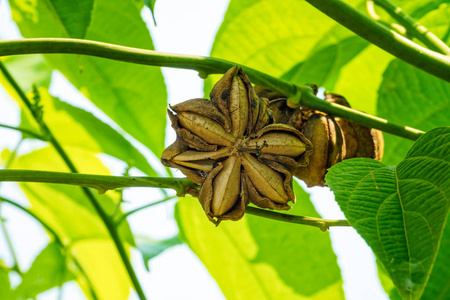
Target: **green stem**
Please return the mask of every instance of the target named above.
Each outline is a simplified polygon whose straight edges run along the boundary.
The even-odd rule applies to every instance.
[[[24,140],[22,137],[16,145],[12,152],[8,158],[7,162],[6,163],[4,168],[7,169],[11,166],[15,159],[17,155],[18,151],[22,144]]]
[[[1,201],[0,203],[0,226],[2,230],[4,237],[10,253],[13,259],[14,264],[13,268],[19,275],[23,275],[22,274],[15,250],[6,227],[5,220],[2,215],[1,210]]]
[[[88,55],[141,64],[196,70],[203,74],[225,73],[229,69],[237,64],[217,58],[162,53],[154,51],[121,46],[93,41],[76,39],[46,38],[39,39],[30,39],[6,41],[0,42],[0,56],[39,53],[68,53]],[[414,140],[421,136],[423,132],[409,127],[393,124],[384,119],[371,116],[337,104],[324,104],[325,102],[313,94],[311,87],[305,85],[299,86],[247,67],[241,66],[252,82],[287,96],[290,101],[340,117],[355,120],[360,124],[381,130],[395,135]],[[427,67],[428,59],[432,60],[434,65],[438,64],[441,76],[450,82],[450,62],[445,59],[431,57],[413,56]]]
[[[330,220],[311,217],[298,216],[271,211],[249,206],[246,209],[246,213],[253,215],[267,218],[275,220],[280,221],[311,226],[316,227],[324,231],[328,230],[329,227],[344,226],[351,226],[347,220]]]
[[[14,130],[19,131],[32,137],[43,141],[47,141],[48,139],[45,137],[39,134],[33,132],[27,129],[22,128],[18,127],[11,126],[4,124],[0,124],[0,128],[1,127]]]
[[[65,248],[65,246],[61,239],[60,239],[58,235],[45,221],[28,209],[13,201],[0,196],[0,202],[4,202],[9,204],[19,209],[29,215],[34,219],[40,223],[54,238],[57,243],[62,247]]]
[[[145,295],[132,266],[125,248],[121,240],[117,229],[113,221],[111,220],[93,194],[88,188],[82,187],[83,192],[94,208],[107,229],[114,243],[132,283],[140,299],[146,299]],[[49,137],[49,141],[63,160],[72,173],[78,173],[77,169],[65,151],[50,130],[37,111],[33,109],[33,105],[22,90],[4,65],[0,61],[0,71],[2,72],[6,79],[16,91],[21,99],[30,111],[43,132]]]
[[[95,41],[78,39],[56,38],[35,38],[31,39],[27,39],[4,41],[0,41],[0,57],[3,56],[23,54],[36,54],[66,53],[87,55],[122,61],[139,64],[194,70],[206,76],[210,74],[222,74],[237,64],[235,63],[220,59],[209,57],[163,53],[155,51],[123,46]],[[291,83],[276,78],[251,68],[246,67],[242,67],[253,83],[269,88],[274,91],[288,95],[295,95],[297,91],[295,86]]]
[[[356,9],[341,0],[305,0],[309,3],[328,16],[368,41],[400,59],[420,69],[446,81],[450,83],[450,58],[446,56],[423,47],[415,43],[401,35],[388,29],[360,12]]]
[[[409,38],[406,28],[399,24],[394,23],[390,23],[381,19],[381,18],[377,13],[375,9],[375,4],[373,0],[367,0],[366,3],[366,8],[368,16],[374,20],[392,30],[394,30],[401,34],[401,35],[405,36]]]
[[[381,7],[390,15],[402,25],[404,26],[406,30],[432,50],[441,52],[445,55],[450,56],[450,48],[441,40],[431,32],[427,28],[420,24],[416,21],[410,16],[404,12],[398,7],[388,0],[371,0],[376,4]]]
[[[332,115],[359,123],[371,128],[375,128],[391,134],[397,135],[401,132],[402,137],[412,140],[416,140],[425,132],[413,128],[392,123],[382,118],[370,115],[360,111],[357,111],[347,107],[325,101],[316,102],[316,97],[312,91],[303,94],[301,104],[307,107],[312,107],[313,104],[317,110],[324,111]]]
[[[29,182],[36,182],[55,183],[77,185],[95,188],[103,191],[111,189],[127,187],[156,187],[161,188],[163,185],[168,188],[185,191],[191,188],[196,189],[196,185],[186,178],[162,178],[140,177],[126,177],[68,173],[39,171],[17,170],[0,170],[0,181]],[[247,207],[245,212],[255,215],[276,220],[318,227],[323,230],[333,226],[350,226],[346,220],[326,220],[317,218],[297,216],[269,211],[252,207]],[[162,203],[173,197],[169,197],[160,201],[148,204],[123,214],[115,223],[117,227],[125,218],[134,213],[148,207]]]
[[[116,223],[116,226],[119,226],[121,223],[123,221],[128,217],[133,214],[142,210],[168,201],[174,198],[173,196],[170,196],[163,199],[162,200],[147,204],[132,210],[125,213],[121,215],[120,216],[115,223]]]
[[[6,227],[5,221],[2,216],[1,211],[2,206],[1,205],[2,203],[0,202],[0,224],[5,237],[5,239],[9,249],[14,262],[14,266],[13,268],[19,275],[23,275],[22,274],[18,261],[14,247],[10,238],[9,233]],[[10,155],[5,165],[5,169],[10,168],[8,167],[12,164],[23,141],[23,138],[19,140],[19,141]]]
[[[77,257],[71,256],[73,257],[73,261],[76,267],[84,277],[86,281],[91,295],[93,300],[97,300],[99,299],[96,293],[91,281],[87,275],[87,273],[84,269],[82,265],[80,263],[76,258]]]
[[[16,170],[6,169],[0,171],[0,182],[4,181],[19,182],[33,182],[50,183],[75,185],[87,188],[93,188],[98,189],[99,193],[103,193],[108,190],[130,187],[145,187],[166,188],[175,189],[180,197],[190,190],[199,188],[196,184],[186,178],[152,177],[111,176],[74,173],[25,170]]]

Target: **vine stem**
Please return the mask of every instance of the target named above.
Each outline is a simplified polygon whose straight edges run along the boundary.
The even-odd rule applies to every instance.
[[[126,270],[129,276],[131,282],[134,287],[136,292],[141,300],[146,299],[145,294],[140,284],[129,259],[128,255],[119,235],[119,233],[114,223],[105,212],[100,204],[97,200],[92,191],[85,187],[81,187],[83,192],[94,208],[107,229],[113,241]],[[42,130],[48,138],[48,140],[63,160],[66,165],[72,173],[77,173],[79,172],[70,158],[41,117],[38,111],[33,108],[33,105],[9,72],[4,65],[0,61],[0,70],[11,85],[18,94],[20,98],[29,110]]]
[[[447,56],[450,56],[450,48],[441,40],[424,26],[419,23],[401,9],[388,0],[370,0],[367,2],[372,2],[382,8],[403,26],[404,26],[406,30],[432,50],[438,51]]]
[[[39,134],[34,132],[27,129],[22,128],[8,125],[4,124],[0,124],[0,127],[17,131],[22,132],[22,133],[30,136],[36,139],[43,140],[41,141],[46,141],[49,140],[45,137]]]
[[[339,23],[363,38],[398,58],[422,70],[446,81],[450,83],[450,58],[446,56],[423,47],[413,42],[407,38],[393,31],[388,30],[387,28],[363,14],[348,4],[341,0],[305,0],[310,4]]]
[[[84,174],[41,171],[17,170],[0,170],[0,181],[27,182],[36,182],[77,185],[85,187],[95,188],[100,191],[104,191],[112,189],[128,187],[149,187],[162,188],[160,187],[171,188],[180,191],[184,191],[180,196],[186,193],[190,193],[194,195],[198,193],[198,186],[187,178],[155,177],[136,177],[114,176]],[[246,207],[246,213],[275,220],[317,227],[324,231],[333,226],[351,226],[347,220],[329,220],[317,218],[292,215],[270,211],[253,207]],[[145,205],[122,215],[115,222],[118,226],[125,218],[134,213],[148,207],[162,203],[171,199],[173,197],[168,197],[159,201]]]
[[[0,42],[0,56],[23,54],[48,53],[67,53],[87,55],[140,64],[177,68],[195,70],[202,74],[209,74],[224,73],[237,64],[232,62],[215,58],[196,56],[162,53],[154,51],[128,47],[93,41],[77,39],[49,38],[40,38],[38,39],[28,39],[4,41]],[[279,79],[246,66],[240,66],[249,77],[253,83],[264,87],[287,96],[288,100],[310,108],[320,110],[327,113],[353,121],[366,126],[409,139],[416,140],[424,133],[419,130],[405,126],[394,124],[384,119],[369,115],[341,105],[324,101],[314,95],[312,88],[306,85],[295,85],[287,81]],[[428,66],[428,60],[434,61],[430,64],[436,66],[442,79],[450,81],[450,63],[446,58],[423,55],[425,57],[417,56],[413,57]],[[383,26],[376,24],[385,30]]]
[[[164,203],[174,198],[173,196],[168,196],[161,200],[151,203],[141,206],[135,209],[129,211],[119,216],[115,222],[116,224],[116,226],[118,226],[127,218],[131,215],[140,211],[147,208],[160,204]]]
[[[8,231],[5,223],[6,221],[3,217],[1,211],[2,207],[0,201],[0,227],[2,231],[5,238],[6,243],[13,260],[14,264],[15,265],[11,268],[13,269],[21,276],[22,276],[22,272],[19,265],[17,256]]]
[[[174,189],[180,197],[193,189],[197,189],[199,186],[187,178],[155,177],[141,177],[100,175],[73,173],[43,171],[6,169],[0,171],[0,182],[4,181],[19,182],[35,182],[61,184],[75,185],[87,188],[95,188],[100,193],[119,188],[134,187],[144,187],[167,188]]]
[[[318,218],[301,216],[293,215],[271,211],[258,208],[250,206],[247,206],[246,213],[253,215],[267,218],[275,220],[280,221],[311,226],[316,227],[324,231],[328,230],[330,228],[328,227],[347,226],[345,227],[351,226],[347,220],[330,220]]]
[[[13,267],[18,274],[22,277],[22,273],[14,247],[10,238],[10,236],[3,217],[1,211],[2,207],[2,203],[0,201],[0,222],[1,228],[4,234],[7,245],[9,249],[14,262],[14,266]],[[21,145],[24,140],[25,139],[21,138],[8,158],[5,165],[5,169],[9,168],[9,167],[13,162]]]

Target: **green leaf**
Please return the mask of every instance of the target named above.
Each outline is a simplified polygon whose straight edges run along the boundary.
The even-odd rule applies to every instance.
[[[67,32],[68,36],[75,38],[84,38],[89,25],[91,20],[91,13],[93,9],[94,0],[69,1],[61,0],[49,0],[45,2],[47,2],[50,7],[59,18],[62,26]]]
[[[297,84],[303,84],[306,82],[314,83],[321,87],[324,87],[328,90],[333,90],[336,82],[338,80],[341,68],[354,58],[357,54],[364,50],[370,43],[357,36],[349,34],[340,27],[336,26],[327,34],[325,39],[319,41],[315,48],[307,58],[285,74],[281,78]]]
[[[450,17],[450,1],[446,0],[440,2],[446,3],[439,6],[438,9],[432,11],[427,14],[421,19],[420,23],[424,26],[430,31],[440,38],[450,46],[450,38],[448,34],[448,30],[450,29],[450,25],[448,21]]]
[[[440,243],[440,248],[430,276],[430,278],[426,286],[422,299],[450,299],[450,270],[448,267],[450,263],[450,215],[447,219],[446,226],[443,232]],[[388,293],[391,300],[401,299],[394,285],[383,267],[379,265],[378,272],[382,285],[386,292]]]
[[[216,281],[227,299],[344,299],[341,276],[328,234],[314,228],[276,221],[253,216],[247,216],[236,222],[224,221],[217,227],[208,221],[197,199],[193,198],[183,198],[176,205],[176,217],[180,230],[180,235],[204,264]],[[299,214],[313,216],[317,215],[305,192],[296,185],[296,191],[298,202],[293,209],[293,214]]]
[[[450,268],[447,266],[450,266],[450,215],[447,219],[447,223],[442,235],[440,245],[440,249],[435,262],[431,275],[423,295],[422,299],[450,299]]]
[[[148,237],[144,236],[135,235],[134,237],[138,250],[141,252],[145,267],[150,272],[148,264],[151,259],[157,256],[169,248],[176,245],[182,244],[182,243],[178,235],[176,235],[171,238],[163,240],[154,240]]]
[[[309,58],[316,61],[318,57],[311,58],[315,52],[317,43],[325,40],[335,26],[335,22],[323,14],[305,1],[291,0],[284,1],[256,0],[231,0],[223,21],[215,39],[211,52],[211,56],[225,59],[254,68],[276,77],[280,77],[289,72],[294,73],[298,71],[297,80],[305,80],[310,83],[318,77],[326,76],[326,74],[314,74],[314,78],[310,79],[304,77],[315,71],[304,69],[298,64]],[[206,82],[205,90],[209,94],[209,89],[216,80],[217,76],[210,76]],[[329,62],[334,59],[332,50],[328,56],[325,52],[318,55],[326,58],[324,64],[329,66]],[[338,34],[331,33],[330,41],[334,41]],[[342,28],[339,32],[350,32]],[[358,3],[362,0],[354,0],[353,2]],[[294,72],[294,68],[302,69]]]
[[[75,242],[72,248],[91,283],[94,288],[95,293],[98,299],[129,299],[130,296],[131,284],[129,277],[112,241],[107,239],[86,239]],[[80,283],[81,287],[84,283],[82,280]]]
[[[402,299],[397,290],[395,286],[390,278],[388,273],[386,271],[381,263],[377,259],[377,263],[378,275],[380,279],[380,282],[385,291],[389,296],[389,300],[400,300]]]
[[[50,84],[51,80],[52,70],[47,64],[44,59],[41,55],[26,55],[24,56],[14,56],[8,57],[3,61],[6,67],[17,81],[21,89],[25,92],[31,91],[33,85],[44,87],[48,88]],[[3,79],[0,79],[0,82],[5,83]],[[10,84],[4,84],[4,86],[8,86]],[[0,78],[3,78],[3,75],[0,75]]]
[[[384,75],[383,82],[379,90],[378,110],[381,117],[385,118],[391,122],[399,124],[406,124],[411,127],[427,131],[433,128],[450,124],[450,116],[448,112],[450,107],[450,84],[434,77],[399,60],[394,60],[389,65]],[[404,156],[413,143],[411,141],[391,135],[385,134],[385,146],[383,162],[387,164],[397,164]]]
[[[370,114],[376,114],[377,100],[377,90],[382,81],[382,75],[388,64],[394,57],[375,46],[371,45],[362,51],[348,63],[340,69],[339,77],[336,82],[333,92],[344,95],[354,109],[360,110]]]
[[[1,259],[0,260],[0,287],[1,295],[3,300],[14,300],[13,295],[10,283],[9,277],[9,273],[6,267]]]
[[[375,113],[376,101],[376,91],[381,81],[381,75],[391,57],[375,47],[369,46],[367,42],[335,22],[304,1],[284,1],[280,3],[268,0],[252,1],[231,1],[220,29],[217,34],[210,56],[222,58],[252,67],[277,77],[281,77],[297,84],[316,83],[330,91],[342,94],[347,98],[354,108],[370,113]],[[365,10],[365,1],[353,0],[348,3],[361,10]],[[208,94],[216,77],[212,76],[205,83],[205,93]],[[374,78],[372,74],[379,72],[379,78]],[[355,76],[358,76],[358,84],[355,84]]]
[[[44,56],[48,62],[50,66],[60,71],[90,100],[128,133],[153,151],[158,157],[164,148],[164,142],[166,103],[167,97],[163,78],[159,68],[139,65],[86,56],[53,54]],[[24,37],[77,37],[85,30],[83,38],[93,40],[146,49],[153,49],[152,41],[147,28],[140,16],[140,11],[133,1],[120,1],[96,0],[91,10],[88,1],[84,1],[79,4],[69,4],[74,1],[55,1],[58,5],[44,1],[29,2],[16,0],[10,2],[13,17]],[[70,10],[70,5],[77,6],[73,14]],[[87,16],[91,17],[87,24]]]
[[[46,89],[39,89],[40,103],[43,107],[44,112],[43,116],[45,121],[58,141],[65,147],[70,147],[94,153],[104,153],[113,156],[138,168],[149,176],[156,176],[156,172],[151,167],[146,159],[131,143],[115,130],[95,117],[94,115],[51,96]],[[25,128],[29,128],[35,132],[39,132],[39,129],[27,110],[22,110],[22,114],[21,118],[22,122],[21,127]]]
[[[348,220],[369,245],[392,279],[400,294],[405,299],[419,299],[423,293],[435,261],[448,213],[450,192],[450,150],[450,127],[442,127],[430,131],[417,140],[404,159],[397,167],[391,167],[370,159],[353,159],[347,160],[331,168],[326,177],[326,181],[335,194],[337,201]]]
[[[52,242],[45,247],[35,259],[29,270],[22,275],[22,281],[14,292],[16,299],[27,299],[34,298],[41,293],[55,287],[61,287],[63,283],[75,279],[75,277],[67,267],[66,264],[66,257],[61,251],[60,246],[54,242]]]

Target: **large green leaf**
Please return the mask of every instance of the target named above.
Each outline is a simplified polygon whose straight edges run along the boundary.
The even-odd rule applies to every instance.
[[[40,103],[43,107],[44,114],[43,115],[44,120],[52,131],[58,141],[65,147],[70,147],[94,153],[104,153],[113,156],[138,168],[148,175],[156,177],[156,173],[151,167],[146,159],[133,145],[114,129],[97,118],[92,114],[69,104],[61,101],[57,98],[52,96],[44,89],[39,89]],[[29,128],[36,132],[40,132],[35,122],[31,117],[27,110],[22,110],[22,127]]]
[[[446,82],[413,67],[399,60],[395,60],[391,62],[384,75],[383,82],[379,90],[378,110],[380,116],[394,123],[407,125],[411,127],[427,131],[433,128],[450,124],[450,114],[448,113],[450,108],[450,83]],[[413,142],[393,135],[385,134],[385,141],[384,162],[388,164],[397,164],[404,156]]]
[[[396,167],[387,166],[378,161],[367,159],[353,159],[345,161],[331,168],[327,174],[326,181],[335,194],[338,203],[349,221],[370,246],[392,279],[400,294],[405,299],[420,299],[430,276],[437,255],[442,234],[448,214],[450,191],[450,127],[443,127],[432,130],[420,138],[412,147],[402,162]]]
[[[333,91],[345,96],[353,108],[372,114],[376,114],[377,98],[377,90],[382,80],[382,75],[388,64],[394,57],[380,49],[372,45],[370,45],[362,51],[341,69]]]
[[[334,32],[335,22],[304,1],[292,0],[277,2],[266,0],[231,0],[223,22],[216,36],[211,52],[211,56],[225,59],[257,69],[276,77],[280,77],[288,73],[297,80],[303,80],[308,83],[314,80],[322,80],[328,76],[330,64],[342,54],[340,46],[333,48],[336,41],[341,40],[340,36],[349,34],[348,30],[341,28]],[[205,90],[208,94],[212,82],[216,81],[217,77],[211,76],[211,79],[207,80]],[[314,71],[308,67],[320,61],[320,70]],[[329,45],[329,53],[324,52],[316,54],[316,50],[323,50]],[[309,58],[310,62],[304,66],[298,64]],[[351,3],[359,3],[361,0],[352,0]],[[312,79],[305,78],[312,74]],[[319,49],[315,47],[320,44]]]
[[[450,299],[450,268],[447,266],[450,266],[450,215],[447,219],[447,223],[441,238],[440,249],[435,262],[431,275],[423,295],[423,299],[432,299],[439,300]]]
[[[54,242],[52,242],[45,247],[38,255],[35,259],[29,270],[23,274],[22,281],[19,286],[15,289],[14,294],[16,299],[27,299],[34,298],[39,294],[54,287],[62,286],[63,283],[76,278],[67,267],[66,262],[66,258],[62,252],[60,246]]]
[[[430,276],[430,278],[426,286],[422,299],[427,299],[442,300],[450,298],[450,268],[447,268],[450,264],[450,214],[447,218],[446,226],[441,237],[440,248]],[[379,277],[384,289],[388,294],[391,300],[401,299],[394,285],[385,270],[379,265]]]
[[[85,36],[87,29],[90,24],[91,18],[91,14],[95,0],[68,1],[62,0],[46,0],[47,3],[59,18],[62,26],[67,32],[70,37],[77,38],[82,38]]]
[[[148,147],[158,156],[162,151],[164,144],[166,97],[165,85],[159,68],[138,65],[85,56],[69,55],[45,55],[46,59],[52,67],[60,71],[90,100],[128,133]],[[33,2],[20,0],[10,1],[14,20],[25,37],[81,37],[87,39],[137,47],[145,49],[153,49],[153,45],[148,31],[140,16],[140,11],[134,2],[122,0],[113,2],[104,0],[87,1],[75,2],[67,0],[54,1],[46,0]]]
[[[316,50],[311,53],[306,59],[297,65],[281,78],[297,84],[303,84],[306,82],[314,83],[329,90],[333,90],[335,84],[338,79],[341,68],[345,65],[370,44],[358,36],[351,35],[348,31],[342,30],[342,27],[337,26],[328,33],[325,39],[321,40],[316,46]]]
[[[183,198],[176,205],[176,218],[180,228],[181,236],[193,251],[201,260],[215,279],[227,299],[344,299],[340,271],[337,265],[336,257],[332,249],[328,233],[322,232],[316,228],[302,226],[251,216],[247,216],[236,222],[223,222],[217,227],[208,221],[197,200],[193,198]],[[293,214],[299,214],[313,216],[317,215],[305,192],[296,185],[296,193],[298,197],[298,203],[293,210]]]
[[[388,273],[386,271],[381,263],[377,260],[377,264],[378,274],[380,281],[381,284],[385,291],[388,295],[390,300],[402,300],[402,299],[397,290],[395,286],[390,278]]]

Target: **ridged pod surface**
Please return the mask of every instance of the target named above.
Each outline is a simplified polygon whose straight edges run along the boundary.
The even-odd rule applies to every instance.
[[[177,135],[177,140],[163,152],[161,160],[165,166],[178,168],[189,178],[200,185],[199,200],[208,218],[217,225],[223,220],[239,220],[244,214],[246,205],[251,202],[261,207],[276,209],[290,209],[289,202],[295,203],[295,195],[292,189],[292,171],[299,166],[306,165],[312,148],[310,141],[298,130],[290,126],[281,124],[273,124],[272,111],[268,108],[269,100],[258,96],[242,69],[236,67],[229,70],[216,84],[210,93],[211,101],[204,99],[194,99],[172,106],[169,115]]]

